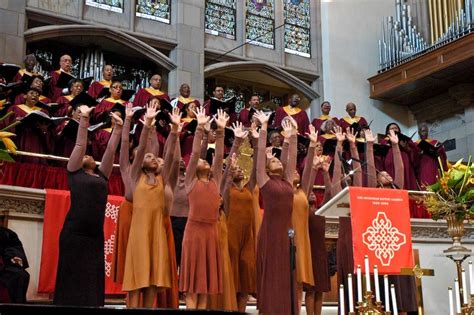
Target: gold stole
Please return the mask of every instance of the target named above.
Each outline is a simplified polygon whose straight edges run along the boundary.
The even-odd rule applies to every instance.
[[[353,123],[357,123],[359,122],[361,118],[360,116],[356,116],[353,118],[349,117],[351,116],[347,116],[342,119],[348,123],[348,124],[352,125]]]
[[[165,94],[159,90],[157,90],[151,87],[148,88],[145,88],[146,91],[150,94],[154,96],[159,96]]]
[[[288,106],[283,107],[283,109],[288,115],[292,116],[298,114],[300,111],[301,113],[301,109],[297,107],[293,108],[292,107],[288,105]]]
[[[25,104],[20,104],[22,105],[17,105],[19,109],[20,108],[23,111],[28,114],[32,112],[37,110],[41,110],[41,108],[39,107],[35,107],[37,106],[30,107]]]

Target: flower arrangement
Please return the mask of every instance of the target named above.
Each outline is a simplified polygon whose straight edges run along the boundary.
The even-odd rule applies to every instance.
[[[16,125],[18,123],[14,123],[10,125],[1,130],[0,131],[0,161],[5,161],[14,162],[13,158],[10,156],[10,152],[14,154],[16,154],[16,150],[17,148],[11,137],[15,136],[15,134],[7,131],[8,130]],[[4,120],[10,115],[12,114],[11,112],[0,118],[0,122]]]
[[[430,186],[427,189],[435,194],[428,194],[425,200],[425,205],[428,211],[434,220],[445,219],[454,216],[459,221],[469,220],[468,221],[474,220],[474,163],[471,162],[471,156],[466,164],[463,164],[463,159],[458,160],[454,165],[448,163],[448,168],[445,172],[442,167],[437,182]]]

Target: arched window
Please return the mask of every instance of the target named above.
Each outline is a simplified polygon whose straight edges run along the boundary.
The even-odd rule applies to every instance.
[[[247,0],[246,3],[247,7],[246,14],[246,41],[251,44],[273,49],[274,47],[274,24],[275,0]]]
[[[123,0],[118,0],[110,1],[112,0],[107,1],[99,0],[86,0],[86,5],[98,8],[115,12],[119,13],[123,13]]]
[[[164,23],[170,24],[171,16],[171,5],[170,0],[137,0],[136,9],[136,16],[139,17],[158,21]]]
[[[311,57],[310,40],[310,0],[284,0],[285,24],[285,52],[298,55],[305,57]]]
[[[205,31],[206,33],[231,39],[236,39],[236,5],[235,0],[206,0],[205,15]]]

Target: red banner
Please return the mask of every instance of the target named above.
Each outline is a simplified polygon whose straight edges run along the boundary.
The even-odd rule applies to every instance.
[[[55,288],[56,276],[58,262],[59,244],[59,236],[64,223],[65,218],[70,206],[70,196],[69,191],[47,189],[44,214],[43,235],[42,253],[38,289],[38,293],[53,293]],[[119,208],[124,199],[124,197],[109,195],[105,212],[104,229],[104,235],[105,273],[105,294],[122,294],[121,285],[115,284],[110,277],[111,264],[114,246],[115,232]]]
[[[413,260],[411,236],[411,230],[408,192],[404,190],[371,188],[349,187],[351,215],[354,259],[354,266],[360,265],[365,273],[364,260],[365,255],[369,256],[370,269],[373,270],[373,266],[377,265],[380,274],[399,274],[402,268],[413,268]]]

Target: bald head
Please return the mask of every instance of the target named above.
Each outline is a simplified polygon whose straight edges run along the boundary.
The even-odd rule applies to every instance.
[[[60,62],[59,60],[60,66],[60,68],[64,71],[68,73],[70,73],[72,69],[72,60],[71,56],[67,55],[64,55],[60,57]]]
[[[346,111],[351,118],[354,118],[356,114],[356,105],[354,103],[350,102],[346,105]]]
[[[161,76],[159,74],[155,74],[151,77],[150,82],[150,84],[152,88],[157,89],[159,90],[161,86]]]

